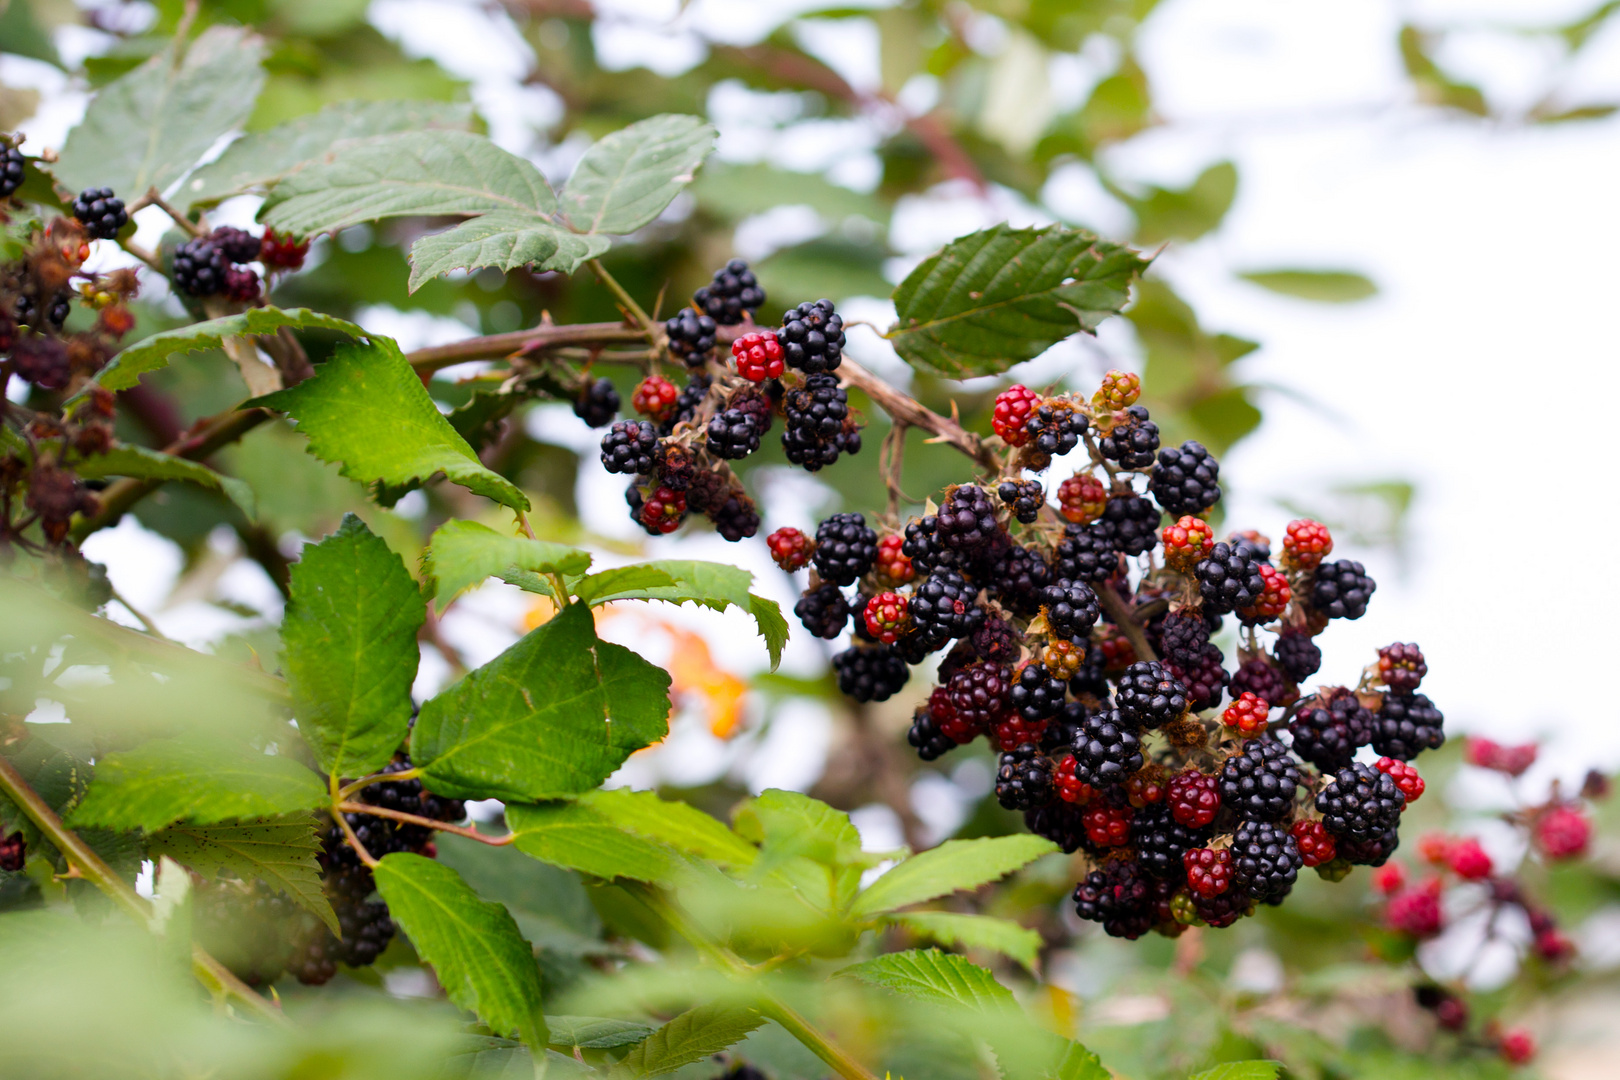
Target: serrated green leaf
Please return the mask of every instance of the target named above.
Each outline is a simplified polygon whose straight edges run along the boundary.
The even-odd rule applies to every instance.
[[[957,239],[919,265],[893,293],[898,320],[887,336],[908,363],[954,378],[994,374],[1033,357],[1075,332],[1094,332],[1101,320],[1120,311],[1128,300],[1131,286],[1148,262],[1129,248],[1102,241],[1089,232],[1064,226],[1018,229],[1003,224]]]
[[[974,1010],[992,1012],[1017,1010],[1016,1002],[1010,991],[1000,984],[991,973],[959,956],[934,950],[913,950],[888,954],[843,969],[839,974],[856,978],[868,984],[885,988],[910,998]]]
[[[293,173],[274,187],[260,218],[275,230],[305,237],[367,221],[400,216],[474,215],[506,210],[536,216],[550,216],[557,199],[538,170],[528,162],[499,148],[484,136],[443,130],[403,132],[347,144],[323,159]]]
[[[884,917],[884,922],[904,927],[927,938],[949,946],[994,951],[1010,957],[1033,973],[1042,939],[1039,933],[1008,920],[988,916],[943,912],[925,911],[893,914]]]
[[[762,845],[769,864],[778,864],[788,858],[801,857],[828,867],[852,866],[874,861],[861,850],[860,836],[847,814],[807,795],[776,789],[769,789],[739,807],[736,816],[736,829],[739,835]]]
[[[1270,1060],[1252,1060],[1246,1061],[1224,1063],[1190,1076],[1187,1080],[1276,1080],[1283,1068],[1282,1062]]]
[[[292,387],[254,400],[251,404],[285,411],[298,421],[299,428],[309,439],[309,451],[319,459],[339,465],[341,474],[361,482],[400,486],[426,480],[438,472],[474,492],[513,508],[526,510],[530,502],[516,486],[486,467],[440,413],[423,385],[394,342],[380,337],[368,345],[341,343],[314,376]]]
[[[447,796],[535,801],[576,795],[595,788],[635,751],[666,736],[669,675],[624,647],[598,640],[588,607],[574,603],[497,657],[424,705],[412,736],[412,755],[433,790]]]
[[[1268,271],[1256,271],[1240,274],[1242,278],[1276,293],[1308,300],[1331,303],[1349,303],[1369,298],[1377,294],[1378,286],[1365,275],[1351,271],[1281,269]]]
[[[147,838],[151,856],[166,855],[205,877],[231,876],[246,881],[258,881],[284,893],[307,910],[321,918],[334,933],[340,933],[339,922],[323,890],[317,857],[322,849],[319,837],[319,820],[312,815],[295,815],[277,819],[238,821],[212,825],[176,824]]]
[[[618,788],[590,792],[580,797],[577,803],[594,811],[619,828],[643,838],[664,843],[678,850],[729,867],[747,867],[757,855],[756,849],[719,821],[687,803],[662,799],[656,792]]]
[[[790,634],[789,625],[776,602],[750,593],[749,611],[766,643],[772,671],[776,670],[780,662],[782,652]]]
[[[493,266],[505,272],[529,265],[536,271],[557,271],[571,275],[581,264],[606,252],[612,244],[606,237],[574,234],[531,212],[495,211],[468,220],[449,230],[424,236],[414,242],[410,253],[411,271],[407,289],[413,292],[432,279],[456,269],[471,270]]]
[[[251,520],[257,516],[257,503],[251,487],[240,479],[222,475],[202,463],[133,444],[118,443],[104,452],[75,463],[74,470],[83,479],[99,479],[112,476],[121,476],[145,479],[185,481],[223,493]]]
[[[92,785],[67,819],[72,826],[97,826],[117,830],[144,829],[152,832],[179,820],[207,824],[233,819],[276,816],[315,808],[326,802],[327,794],[315,773],[289,758],[263,754],[250,748],[196,740],[160,739],[100,758]]]
[[[577,803],[561,802],[536,805],[508,804],[507,823],[515,836],[514,847],[540,861],[607,880],[620,878],[665,884],[673,882],[681,867],[678,859],[666,845],[630,834],[590,806]]]
[[[754,618],[760,635],[765,639],[771,660],[771,669],[775,670],[788,635],[788,627],[777,603],[748,592],[753,579],[752,573],[739,567],[697,560],[660,560],[602,572],[574,584],[574,591],[578,598],[594,606],[621,600],[656,600],[678,604],[697,603],[720,612],[733,605],[747,612]],[[654,578],[654,573],[664,575],[663,579]]]
[[[424,558],[423,570],[441,610],[463,592],[512,569],[537,574],[580,574],[588,568],[593,557],[588,553],[566,545],[501,534],[476,522],[450,521],[436,530]]]
[[[420,956],[432,966],[438,981],[452,1002],[475,1013],[498,1034],[518,1033],[533,1048],[546,1046],[547,1032],[542,1012],[540,978],[533,954],[505,906],[480,899],[455,871],[421,855],[396,853],[385,856],[373,871],[379,892]]]
[[[1102,1063],[1099,1056],[1078,1042],[1070,1042],[1066,1048],[1056,1070],[1056,1080],[1113,1080],[1113,1075]]]
[[[249,132],[230,144],[217,159],[197,169],[178,190],[175,201],[184,209],[196,206],[210,206],[232,196],[272,184],[303,166],[328,156],[335,148],[359,140],[395,133],[437,128],[466,129],[473,111],[468,104],[428,101],[341,101],[264,131]]]
[[[580,233],[620,235],[630,233],[654,220],[684,187],[694,179],[696,169],[712,150],[716,133],[712,127],[697,117],[668,113],[646,119],[604,137],[583,155],[558,201],[573,228]]]
[[[52,172],[61,184],[76,191],[92,187],[110,187],[128,203],[154,187],[163,192],[183,176],[220,137],[247,120],[264,80],[262,39],[245,29],[214,25],[188,45],[178,42],[102,89],[91,102],[82,121],[70,132]]]
[[[668,572],[646,564],[633,564],[628,566],[613,568],[588,575],[573,584],[572,591],[578,599],[593,606],[644,594],[648,589],[674,589],[676,580]]]
[[[319,543],[307,546],[291,569],[291,597],[282,628],[286,667],[301,732],[321,768],[335,777],[358,777],[380,770],[405,739],[413,706],[411,692],[420,657],[416,636],[426,616],[422,596],[400,558],[357,517],[347,513],[339,529]]]
[[[1058,849],[1051,841],[1028,833],[1000,837],[948,841],[935,848],[906,859],[886,872],[861,893],[852,906],[850,914],[857,918],[867,917],[964,890],[976,889]]]
[[[172,356],[220,348],[227,337],[274,334],[280,327],[328,329],[363,339],[371,335],[355,324],[307,309],[283,309],[268,307],[249,309],[240,313],[189,325],[152,335],[121,351],[97,375],[94,381],[109,390],[118,391],[135,386],[143,374],[166,367]],[[82,392],[71,400],[76,401],[83,397]]]
[[[617,1019],[560,1015],[548,1015],[546,1019],[550,1034],[549,1045],[556,1047],[588,1049],[611,1049],[641,1042],[655,1030],[652,1026],[634,1021]]]
[[[764,1023],[764,1017],[756,1010],[733,1005],[706,1004],[681,1014],[654,1032],[628,1052],[615,1069],[615,1075],[630,1077],[650,1077],[667,1073],[720,1052],[745,1038]]]

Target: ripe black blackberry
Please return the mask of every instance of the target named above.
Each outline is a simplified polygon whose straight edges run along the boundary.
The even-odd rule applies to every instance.
[[[1226,760],[1219,775],[1219,791],[1222,805],[1231,809],[1243,818],[1255,821],[1280,821],[1288,817],[1300,780],[1299,768],[1284,745],[1273,736],[1267,735],[1246,742],[1240,751]]]
[[[1158,541],[1159,511],[1148,499],[1134,495],[1117,495],[1110,498],[1102,520],[1110,525],[1113,531],[1114,545],[1118,551],[1128,556],[1140,555],[1154,547]]]
[[[842,631],[850,616],[850,607],[841,590],[829,582],[805,593],[795,605],[794,614],[812,635],[829,640],[837,637]]]
[[[960,572],[952,569],[942,569],[934,572],[916,587],[908,609],[914,623],[925,632],[936,630],[951,638],[967,637],[982,624],[986,616],[985,609],[977,603],[978,589],[968,583]]]
[[[963,556],[945,547],[937,538],[937,518],[934,514],[911,520],[905,527],[901,553],[911,560],[914,571],[919,575],[926,575],[943,568],[960,569],[964,561]]]
[[[1288,725],[1293,741],[1293,751],[1302,759],[1326,773],[1343,768],[1351,763],[1357,749],[1371,739],[1372,715],[1349,690],[1340,688],[1320,695],[1297,712]]]
[[[1009,669],[1001,664],[986,661],[968,664],[952,673],[944,682],[950,706],[963,723],[981,729],[987,729],[1002,718],[1008,710],[1012,679]]]
[[[395,933],[395,926],[386,903],[375,901],[352,905],[342,904],[333,905],[343,932],[339,943],[335,958],[352,967],[360,967],[372,965],[386,948]]]
[[[1186,875],[1182,856],[1186,851],[1204,846],[1212,834],[1212,827],[1192,828],[1175,821],[1168,802],[1150,803],[1136,811],[1131,823],[1131,842],[1136,848],[1139,862],[1144,871],[1156,877],[1178,880]]]
[[[56,295],[47,311],[47,318],[52,325],[59,329],[64,325],[71,312],[71,293],[64,293]]]
[[[926,761],[934,761],[957,746],[956,742],[940,732],[928,709],[924,707],[916,711],[913,723],[908,733],[908,741],[912,747],[916,749],[920,759]]]
[[[970,636],[969,643],[975,656],[989,662],[1008,666],[1017,660],[1019,655],[1021,636],[1006,620],[996,617],[987,617],[983,624]]]
[[[1115,531],[1112,524],[1104,520],[1084,525],[1068,524],[1054,551],[1053,569],[1057,577],[1096,584],[1103,582],[1114,576],[1119,570],[1119,552],[1116,547]]]
[[[961,485],[951,491],[936,515],[936,538],[949,549],[967,553],[982,551],[1000,531],[996,520],[994,504],[984,490],[975,485]]]
[[[817,301],[803,303],[785,313],[778,337],[782,344],[785,362],[790,367],[811,375],[833,371],[840,365],[842,349],[845,344],[842,318],[835,312],[832,300],[822,299]]]
[[[714,272],[711,283],[698,289],[693,295],[693,302],[718,325],[736,325],[743,322],[745,312],[750,314],[758,310],[765,301],[766,295],[744,259],[731,259],[725,267]]]
[[[242,264],[258,261],[261,247],[261,238],[239,228],[231,226],[221,226],[212,231],[210,238],[224,253],[229,261],[235,264]]]
[[[1265,592],[1265,583],[1258,569],[1259,564],[1242,551],[1223,542],[1214,545],[1208,556],[1198,562],[1194,568],[1204,609],[1213,614],[1225,614],[1241,608],[1251,608]]]
[[[1063,707],[1067,691],[1067,682],[1053,676],[1044,663],[1032,662],[1023,667],[1018,673],[1008,696],[1009,705],[1024,721],[1037,722],[1055,716]]]
[[[1117,682],[1115,701],[1118,712],[1122,720],[1138,729],[1154,729],[1180,718],[1188,708],[1187,689],[1171,672],[1165,663],[1150,661],[1138,661],[1127,668]]]
[[[1101,923],[1107,935],[1133,940],[1152,929],[1156,919],[1156,891],[1136,863],[1126,860],[1118,860],[1106,864],[1088,875],[1075,889],[1073,897],[1079,917],[1088,921]]]
[[[611,473],[630,475],[650,475],[654,472],[658,439],[656,429],[649,421],[623,420],[614,423],[601,442],[601,463]]]
[[[1060,761],[1065,754],[1073,754],[1084,733],[1086,721],[1093,712],[1085,704],[1077,701],[1070,701],[1065,704],[1046,726],[1040,738],[1040,744],[1043,750],[1052,755],[1055,761]]]
[[[922,663],[928,655],[938,651],[950,642],[951,638],[937,627],[921,629],[914,622],[895,643],[894,647],[899,655],[910,665],[916,665]]]
[[[1149,480],[1148,489],[1163,510],[1174,518],[1186,515],[1202,516],[1220,501],[1222,492],[1218,482],[1219,464],[1203,445],[1195,441],[1187,441],[1178,448],[1168,447],[1160,451]]]
[[[1275,666],[1262,657],[1255,657],[1242,664],[1232,676],[1230,682],[1230,692],[1235,699],[1245,692],[1251,693],[1271,704],[1280,704],[1286,701],[1289,693],[1283,673]]]
[[[692,420],[697,410],[707,395],[712,384],[712,377],[705,373],[700,372],[692,375],[678,396],[669,416],[659,426],[659,433],[666,436],[672,433],[677,424]]]
[[[977,580],[982,580],[989,595],[1013,613],[1026,618],[1033,617],[1042,605],[1043,591],[1051,577],[1050,569],[1035,549],[1004,540],[993,546],[985,562],[976,565]]]
[[[1096,594],[1086,583],[1064,579],[1046,586],[1041,595],[1049,628],[1054,635],[1074,641],[1081,641],[1087,638],[1101,616]]]
[[[1195,611],[1182,611],[1169,613],[1151,621],[1146,628],[1147,637],[1163,658],[1172,663],[1183,660],[1192,665],[1203,651],[1203,647],[1220,627],[1221,619],[1207,612]]]
[[[859,435],[846,430],[849,413],[846,392],[833,375],[818,374],[807,377],[802,386],[787,391],[784,400],[785,427],[782,437],[782,446],[789,461],[810,471],[816,471],[835,462],[841,453],[859,451]]]
[[[603,376],[591,383],[580,392],[573,402],[573,413],[591,427],[598,428],[610,424],[620,409],[621,399],[611,379]]]
[[[200,238],[187,241],[176,249],[171,268],[171,281],[177,290],[193,297],[202,298],[217,295],[225,288],[229,263],[223,251],[209,240]]]
[[[746,457],[759,449],[761,432],[755,416],[738,409],[728,408],[716,414],[710,419],[705,432],[705,445],[711,454],[722,459],[738,460]]]
[[[1336,842],[1337,855],[1351,864],[1375,867],[1384,865],[1399,847],[1400,839],[1398,827],[1392,826],[1382,833],[1364,840],[1342,839]]]
[[[1143,763],[1139,740],[1128,724],[1121,720],[1117,711],[1110,710],[1086,717],[1075,734],[1076,777],[1095,788],[1109,787],[1122,783],[1126,777],[1140,769]]]
[[[1128,423],[1116,425],[1110,433],[1099,440],[1098,448],[1104,457],[1116,461],[1124,469],[1142,469],[1153,465],[1155,456],[1160,446],[1159,430],[1156,424],[1150,421],[1148,410],[1140,405],[1132,405],[1126,410],[1131,419]]]
[[[1327,783],[1316,796],[1315,807],[1322,815],[1323,826],[1336,837],[1362,841],[1374,840],[1397,826],[1406,804],[1405,796],[1391,776],[1369,765],[1353,763],[1327,776]]]
[[[811,560],[822,579],[841,585],[850,585],[870,570],[877,553],[877,535],[867,524],[862,513],[839,513],[831,516],[819,523],[815,536],[816,547]]]
[[[1271,555],[1269,540],[1257,533],[1242,534],[1234,533],[1228,537],[1226,542],[1234,549],[1240,551],[1257,563],[1270,563]]]
[[[1214,707],[1220,700],[1230,677],[1224,666],[1224,656],[1218,645],[1206,640],[1197,649],[1179,653],[1166,659],[1172,674],[1187,687],[1189,709],[1199,711]]]
[[[1011,810],[1030,810],[1050,803],[1054,798],[1052,762],[1043,755],[1036,744],[1024,743],[1000,756],[995,791],[998,802],[1005,808]]]
[[[1369,599],[1376,589],[1376,582],[1366,575],[1364,565],[1351,560],[1341,560],[1331,563],[1325,562],[1316,570],[1309,601],[1312,608],[1329,618],[1359,619],[1365,613]]]
[[[712,318],[688,307],[682,309],[665,322],[664,328],[668,341],[669,352],[690,366],[699,366],[708,356],[715,347],[716,324]]]
[[[1297,631],[1285,631],[1279,637],[1274,647],[1274,656],[1279,666],[1294,684],[1302,683],[1320,669],[1322,657],[1321,651],[1308,634]]]
[[[774,406],[770,397],[756,386],[748,385],[734,390],[725,400],[725,410],[737,410],[754,419],[757,428],[762,434],[768,431],[772,423]]]
[[[832,660],[840,692],[858,702],[885,701],[903,688],[911,675],[909,667],[891,646],[879,645],[868,647],[853,647],[835,655]]]
[[[25,157],[17,147],[7,144],[0,152],[0,197],[10,197],[20,188],[26,178]]]
[[[718,533],[724,540],[734,543],[756,535],[761,525],[761,520],[756,504],[744,491],[737,487],[730,487],[724,492],[722,497],[712,502],[703,509]]]
[[[1379,711],[1372,717],[1370,741],[1375,753],[1408,762],[1425,749],[1437,749],[1445,743],[1444,717],[1425,694],[1399,694],[1385,693]]]
[[[1232,890],[1243,893],[1256,900],[1267,900],[1287,893],[1295,882],[1303,861],[1295,841],[1287,827],[1267,821],[1244,821],[1237,828],[1232,841]]]
[[[1037,459],[1032,464],[1043,469],[1050,458],[1062,455],[1074,450],[1089,427],[1089,419],[1066,402],[1056,401],[1044,401],[1031,414],[1025,422],[1025,429],[1029,437],[1027,444],[1028,452]]]
[[[1071,854],[1080,849],[1087,837],[1082,818],[1085,811],[1083,807],[1060,799],[1025,812],[1024,819],[1026,827],[1032,833],[1052,841],[1066,854]]]
[[[1089,695],[1099,700],[1106,700],[1109,690],[1105,672],[1106,666],[1106,657],[1101,643],[1095,640],[1086,640],[1085,645],[1085,652],[1079,668],[1069,680],[1068,687],[1071,695]]]
[[[998,498],[1005,504],[1012,508],[1014,517],[1022,524],[1033,524],[1038,518],[1042,507],[1045,503],[1045,491],[1041,483],[1035,480],[1021,481],[1006,480],[1000,483],[997,489]]]
[[[457,823],[467,817],[463,800],[443,798],[427,791],[419,779],[384,781],[368,785],[357,794],[359,800],[370,805],[450,823]],[[411,823],[394,822],[392,844],[394,850],[418,851],[432,839],[432,829]],[[382,770],[383,774],[396,774],[410,770],[413,766],[408,755],[399,753]]]
[[[87,188],[75,198],[71,208],[74,217],[84,224],[91,236],[102,239],[114,239],[129,219],[124,203],[115,197],[112,188]]]

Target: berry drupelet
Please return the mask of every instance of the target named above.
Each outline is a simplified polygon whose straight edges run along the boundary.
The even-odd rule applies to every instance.
[[[1270,735],[1246,741],[1241,750],[1227,759],[1219,775],[1219,792],[1222,804],[1246,819],[1257,821],[1278,821],[1289,815],[1300,780],[1299,769],[1283,744]]]
[[[573,403],[573,413],[591,427],[598,428],[611,424],[621,404],[620,397],[611,379],[604,375],[584,387]],[[673,398],[673,387],[669,387]]]
[[[1378,650],[1379,659],[1377,666],[1379,680],[1392,691],[1410,693],[1417,689],[1428,670],[1423,654],[1417,644],[1395,643]]]
[[[784,314],[779,336],[787,365],[808,375],[831,372],[839,366],[845,341],[842,318],[835,312],[832,300],[823,299],[804,303]]]
[[[115,196],[111,188],[87,188],[74,199],[71,208],[74,217],[82,223],[91,236],[101,239],[115,239],[122,228],[128,223],[129,217],[123,202]]]
[[[763,305],[767,296],[746,262],[741,259],[731,259],[725,267],[714,272],[711,283],[700,288],[693,295],[693,303],[718,325],[737,325],[744,321],[745,313],[750,315]]]

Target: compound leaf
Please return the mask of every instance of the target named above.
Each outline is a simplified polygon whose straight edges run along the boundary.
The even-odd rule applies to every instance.
[[[589,553],[565,545],[505,535],[478,523],[458,520],[448,522],[436,530],[424,558],[424,571],[441,609],[461,593],[480,584],[490,576],[499,576],[512,569],[537,574],[579,574],[587,570],[592,558]]]
[[[630,1050],[615,1069],[616,1075],[631,1077],[650,1077],[670,1072],[713,1055],[741,1041],[764,1023],[764,1017],[755,1010],[735,1005],[706,1004],[680,1014]]]
[[[606,237],[574,234],[533,213],[516,211],[496,211],[467,220],[449,230],[420,237],[412,246],[410,254],[411,270],[407,289],[413,293],[429,280],[456,269],[472,270],[494,266],[504,272],[531,264],[536,271],[558,271],[571,275],[581,264],[606,252],[612,244]]]
[[[69,816],[70,824],[122,830],[141,828],[152,832],[181,819],[202,825],[232,819],[275,816],[320,807],[328,796],[315,773],[290,758],[267,755],[247,747],[189,739],[160,739],[102,757],[86,795]]]
[[[589,792],[577,801],[628,833],[667,844],[680,851],[730,867],[743,867],[752,862],[758,852],[754,847],[712,816],[684,802],[661,799],[656,792],[618,788]]]
[[[684,187],[693,180],[697,168],[712,150],[717,132],[698,117],[666,113],[646,119],[604,137],[584,154],[561,195],[560,204],[574,230],[585,234],[628,234],[654,220]]]
[[[857,898],[851,910],[853,917],[866,917],[964,890],[973,889],[997,879],[1058,848],[1050,841],[1028,833],[998,837],[948,841],[930,850],[906,859],[883,874]]]
[[[152,857],[167,855],[205,877],[231,876],[247,881],[256,880],[282,892],[322,919],[336,934],[341,928],[323,889],[317,857],[321,851],[318,819],[306,813],[279,818],[229,822],[211,825],[178,824],[149,836],[148,847]]]

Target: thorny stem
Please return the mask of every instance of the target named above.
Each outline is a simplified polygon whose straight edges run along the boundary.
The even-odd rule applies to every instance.
[[[52,808],[31,787],[9,760],[0,755],[0,790],[11,799],[62,854],[75,874],[97,887],[140,924],[154,930],[152,905],[115,872],[74,832],[66,827]],[[278,1009],[246,985],[199,945],[192,944],[192,966],[194,976],[216,993],[239,1002],[248,1011],[264,1019],[284,1024],[284,1018]]]
[[[1115,623],[1130,642],[1138,660],[1145,661],[1157,660],[1158,656],[1147,640],[1144,630],[1122,598],[1111,588],[1104,584],[1095,591],[1100,605],[1111,621]]]
[[[210,230],[201,222],[193,222],[184,214],[162,197],[157,188],[152,187],[138,203],[137,206],[158,205],[181,228],[187,232],[194,238],[200,238],[208,235]]]
[[[991,447],[977,435],[967,431],[954,419],[935,413],[907,394],[895,388],[845,356],[837,370],[844,385],[859,388],[894,420],[930,432],[934,437],[928,441],[947,443],[974,460],[988,475],[997,472],[1000,465]]]
[[[455,834],[493,846],[505,846],[514,842],[517,834],[513,831],[501,837],[492,837],[478,832],[475,828],[455,825],[427,817],[357,802],[345,801],[338,804],[337,809],[345,813],[363,813]],[[392,774],[390,780],[406,774]]]

